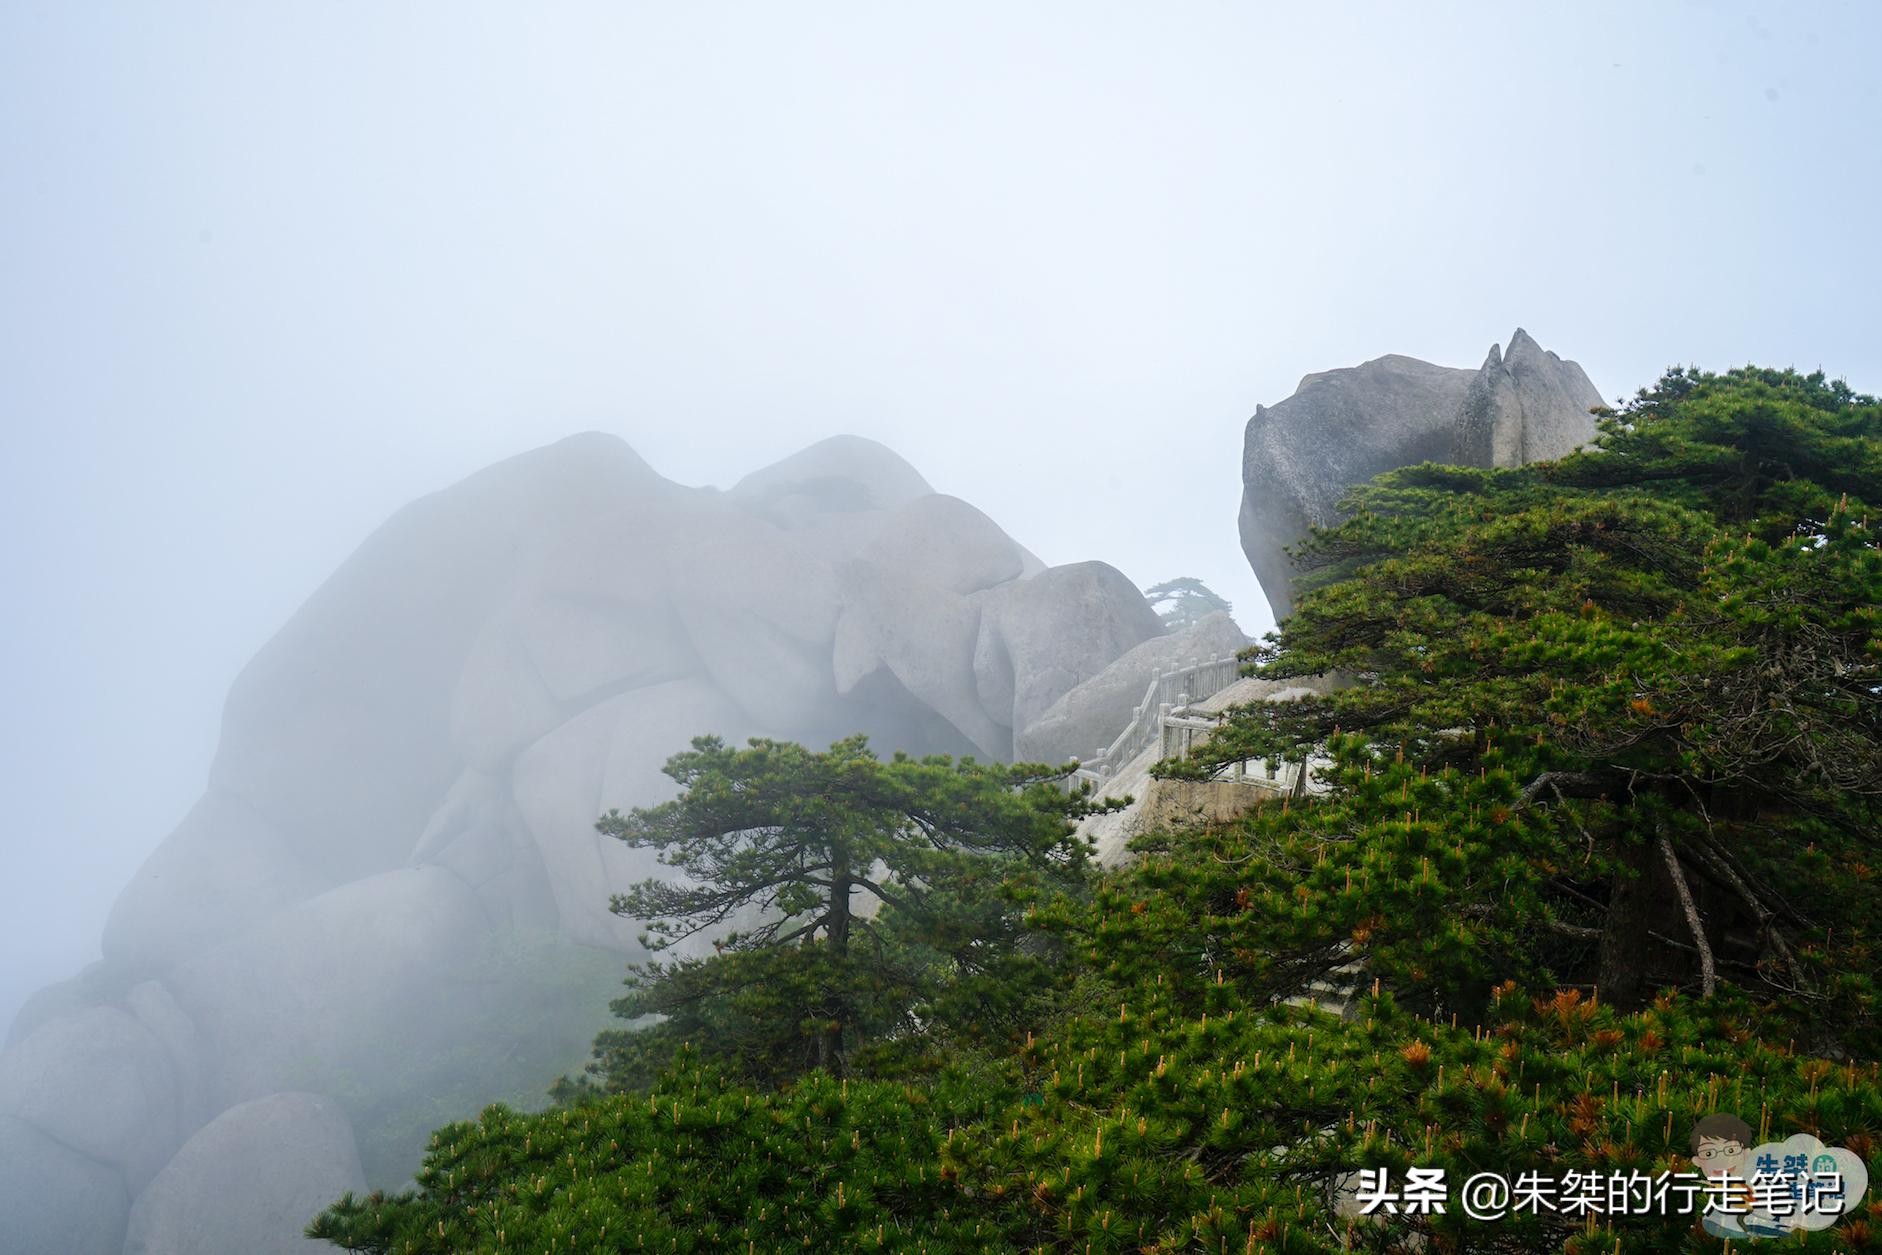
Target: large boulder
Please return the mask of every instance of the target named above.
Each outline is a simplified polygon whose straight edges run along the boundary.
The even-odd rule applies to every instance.
[[[567,719],[571,712],[608,695],[696,674],[701,662],[668,592],[673,576],[658,539],[667,524],[664,511],[617,509],[617,518],[594,520],[584,536],[559,535],[520,571],[511,597],[484,622],[456,679],[451,698],[452,744],[467,763],[486,771],[504,771],[519,752]]]
[[[1604,401],[1581,367],[1545,350],[1520,327],[1512,336],[1507,353],[1492,344],[1486,361],[1470,382],[1457,417],[1451,460],[1459,465],[1509,467],[1563,457],[1589,441],[1594,433],[1590,412]]]
[[[1010,582],[974,595],[982,615],[974,656],[974,671],[981,700],[989,716],[1015,730],[1025,729],[1064,694],[1096,674],[1128,649],[1163,633],[1162,623],[1135,585],[1114,568],[1098,561],[1052,568],[1028,579]]]
[[[772,727],[789,726],[836,702],[829,660],[841,604],[832,566],[769,523],[738,511],[718,510],[700,526],[676,528],[668,538],[670,596],[705,677],[728,695],[753,721]]]
[[[162,1166],[183,1138],[181,1098],[176,1070],[162,1041],[132,1014],[112,1006],[95,1006],[77,1014],[51,1020],[0,1056],[0,1113],[26,1122],[70,1148],[117,1171],[133,1192],[143,1187]]]
[[[473,891],[493,929],[550,930],[560,928],[561,916],[544,863],[544,853],[538,849],[511,791],[511,772],[487,772],[471,767],[456,781],[426,825],[410,858],[416,867],[437,866],[449,871]]]
[[[1313,529],[1336,521],[1338,501],[1349,488],[1387,470],[1421,461],[1449,459],[1453,446],[1452,424],[1471,377],[1471,371],[1436,366],[1408,357],[1390,354],[1355,367],[1307,375],[1290,397],[1272,406],[1258,405],[1245,430],[1240,531],[1243,548],[1278,620],[1291,610],[1291,563],[1285,550]]]
[[[1007,758],[1014,738],[1005,718],[988,713],[975,682],[974,659],[982,618],[980,606],[948,589],[920,581],[903,565],[892,568],[861,558],[838,566],[845,601],[833,647],[834,679],[839,693],[848,697],[872,681],[892,683],[947,721],[982,757]]]
[[[839,435],[825,439],[741,479],[729,492],[744,508],[786,529],[815,523],[831,515],[850,516],[893,510],[934,491],[913,467],[882,444],[857,436]]]
[[[470,1027],[477,989],[466,985],[490,926],[472,890],[447,868],[430,866],[382,873],[329,890],[237,938],[178,965],[165,981],[202,1036],[210,1105],[215,1110],[294,1086],[333,1085],[387,1074],[388,1026],[420,1034],[422,1044],[443,1049]]]
[[[75,1150],[26,1121],[0,1113],[0,1247],[10,1255],[118,1255],[121,1249],[130,1199],[122,1173]]]
[[[332,1248],[303,1238],[306,1224],[344,1193],[364,1191],[365,1182],[350,1123],[338,1104],[317,1094],[275,1093],[232,1107],[193,1135],[131,1207],[122,1255],[299,1255]]]
[[[0,1062],[0,1202],[30,1196],[52,1235],[63,1213],[80,1250],[93,1223],[118,1234],[135,1195],[134,1249],[265,1250],[282,1233],[265,1180],[246,1210],[231,1108],[247,1129],[290,1126],[306,1103],[265,1106],[286,1090],[322,1095],[347,1113],[368,1184],[395,1187],[413,1172],[429,1129],[496,1099],[525,1103],[582,1061],[643,925],[610,913],[609,895],[670,868],[594,831],[602,811],[658,803],[676,788],[660,768],[696,735],[769,735],[817,745],[862,730],[879,750],[1010,757],[1016,731],[1161,627],[1130,580],[1099,562],[1048,570],[971,504],[937,493],[892,450],[851,436],[824,441],[719,491],[673,484],[612,436],[584,434],[503,462],[403,508],[345,562],[244,669],[230,694],[207,793],[119,895],[97,967],[28,1001]],[[344,1170],[287,1206],[316,1209],[354,1175]]]
[[[1226,611],[1208,615],[1185,630],[1156,637],[1135,646],[1097,674],[1063,695],[1021,733],[1016,742],[1015,757],[1028,761],[1062,762],[1074,757],[1084,759],[1106,746],[1129,721],[1153,679],[1159,674],[1177,670],[1185,664],[1233,655],[1249,642]]]
[[[145,981],[129,989],[122,1000],[122,1007],[161,1044],[171,1065],[176,1087],[176,1104],[180,1132],[186,1134],[206,1121],[213,1112],[208,1109],[204,1051],[194,1023],[178,1004],[169,990],[158,981]]]
[[[285,832],[245,797],[222,786],[212,785],[177,827],[146,860],[117,899],[106,922],[101,950],[112,965],[140,974],[154,974],[220,940],[227,938],[336,883],[334,874],[318,869],[301,855]]]
[[[243,670],[229,696],[211,782],[251,801],[310,865],[338,881],[399,867],[437,800],[462,768],[451,734],[454,697],[474,641],[532,567],[566,551],[592,527],[625,511],[651,509],[672,487],[617,438],[592,434],[570,438],[497,465],[402,509],[359,548]]]
[[[326,581],[238,676],[225,706],[221,739],[204,802],[120,894],[104,937],[105,958],[151,976],[203,946],[238,933],[256,920],[344,881],[401,867],[433,809],[464,766],[464,713],[457,695],[475,646],[526,577],[623,512],[654,510],[672,486],[615,437],[591,434],[565,440],[496,465],[401,509]]]
[[[610,913],[609,894],[660,872],[655,852],[632,848],[596,832],[596,818],[611,809],[653,805],[672,796],[678,787],[660,771],[665,761],[699,734],[717,734],[735,744],[759,730],[723,691],[700,678],[673,681],[609,698],[570,720],[519,755],[508,791],[553,895],[564,935],[574,941],[627,951],[634,948],[641,924]]]
[[[9,1049],[52,1020],[80,1014],[96,1005],[98,1001],[88,978],[100,964],[93,964],[77,976],[42,987],[27,997],[16,1013],[0,1046],[0,1050]]]
[[[1578,365],[1545,351],[1519,327],[1506,353],[1494,346],[1480,369],[1446,368],[1396,354],[1304,377],[1293,395],[1271,407],[1258,405],[1245,430],[1242,474],[1244,487],[1239,523],[1242,547],[1278,621],[1293,609],[1293,566],[1288,551],[1316,528],[1330,526],[1340,518],[1339,503],[1348,490],[1388,470],[1428,461],[1488,467],[1559,457],[1592,439],[1596,428],[1590,410],[1601,396]]]
[[[955,497],[932,493],[905,503],[890,514],[887,524],[861,549],[861,556],[912,582],[964,595],[1020,578],[1027,572],[1027,553],[981,511]]]

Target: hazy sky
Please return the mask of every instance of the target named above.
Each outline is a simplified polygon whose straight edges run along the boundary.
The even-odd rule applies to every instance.
[[[617,431],[671,478],[718,485],[836,431],[880,438],[1053,563],[1101,557],[1139,581],[1202,575],[1259,631],[1268,615],[1236,542],[1241,426],[1256,404],[1284,398],[1302,374],[1394,351],[1470,367],[1518,324],[1585,367],[1608,396],[1635,390],[1672,362],[1820,365],[1870,392],[1882,388],[1878,332],[1882,7],[1796,4],[905,4],[35,3],[0,0],[0,647],[0,834],[0,1025],[26,990],[88,961],[113,894],[202,788],[227,687],[242,663],[392,509],[492,461],[581,429]]]

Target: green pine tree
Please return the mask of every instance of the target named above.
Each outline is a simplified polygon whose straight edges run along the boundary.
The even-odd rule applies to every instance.
[[[1339,820],[1309,849],[1290,826],[1280,867],[1310,855],[1319,876],[1358,876],[1367,913],[1381,916],[1365,948],[1409,947],[1400,977],[1430,1005],[1462,1006],[1488,971],[1589,985],[1607,1002],[1637,1007],[1668,983],[1711,993],[1728,983],[1792,1004],[1823,1046],[1874,1043],[1877,1007],[1871,946],[1880,906],[1868,875],[1882,830],[1882,566],[1868,504],[1882,495],[1882,407],[1820,377],[1744,369],[1720,376],[1675,371],[1604,425],[1599,451],[1508,472],[1422,466],[1384,476],[1352,496],[1353,518],[1307,545],[1304,563],[1326,581],[1253,659],[1272,678],[1336,672],[1352,681],[1334,694],[1242,710],[1189,773],[1252,755],[1330,756]],[[1434,981],[1436,935],[1448,952],[1491,959]],[[1329,916],[1317,937],[1360,922],[1357,907]],[[1422,909],[1405,900],[1408,879],[1434,885]]]
[[[616,913],[646,922],[655,951],[716,931],[711,956],[653,960],[631,970],[628,995],[614,1006],[622,1018],[662,1017],[658,1025],[603,1034],[592,1074],[613,1089],[644,1085],[679,1044],[688,1041],[755,1078],[773,1082],[817,1066],[842,1074],[855,1050],[908,1045],[930,1029],[960,1036],[993,1030],[1039,984],[1038,944],[1022,937],[1024,910],[1042,898],[1078,891],[1087,877],[1087,847],[1074,837],[1074,820],[1104,806],[1062,785],[1068,768],[873,755],[860,735],[816,753],[798,744],[758,739],[739,749],[707,736],[666,764],[684,792],[663,805],[604,816],[598,829],[635,847],[655,849],[678,878],[646,880],[611,900]]]
[[[1563,1184],[1582,1174],[1691,1172],[1695,1121],[1736,1112],[1762,1136],[1805,1132],[1854,1151],[1882,1181],[1882,1087],[1876,1026],[1878,635],[1882,569],[1868,508],[1882,488],[1878,406],[1816,376],[1741,370],[1721,377],[1676,371],[1607,423],[1602,453],[1504,473],[1421,467],[1382,478],[1357,496],[1355,516],[1308,547],[1321,585],[1258,658],[1271,674],[1340,673],[1352,683],[1327,697],[1245,712],[1182,771],[1196,775],[1244,754],[1314,755],[1326,791],[1264,803],[1235,823],[1148,834],[1090,896],[1039,895],[1031,922],[1060,945],[1065,964],[1008,1049],[931,1056],[889,1078],[812,1072],[765,1087],[709,1044],[674,1051],[646,1091],[528,1117],[501,1107],[439,1132],[413,1192],[339,1200],[309,1230],[350,1250],[405,1255],[522,1250],[897,1250],[915,1252],[1684,1252],[1720,1249],[1688,1215],[1534,1212],[1482,1223],[1462,1213],[1353,1215],[1357,1169],[1443,1168],[1453,1187],[1481,1170]],[[1882,1212],[1872,1189],[1856,1212],[1784,1250],[1882,1252]],[[944,952],[991,925],[968,910]]]
[[[1158,614],[1167,631],[1180,631],[1191,627],[1212,613],[1226,613],[1232,610],[1231,603],[1214,592],[1202,580],[1192,577],[1180,577],[1151,586],[1144,590],[1144,595]]]

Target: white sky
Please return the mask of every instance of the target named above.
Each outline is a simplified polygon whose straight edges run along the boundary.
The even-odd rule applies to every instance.
[[[881,4],[62,3],[0,0],[0,789],[0,1025],[26,990],[87,962],[116,889],[201,790],[227,686],[242,663],[378,522],[404,502],[504,456],[589,427],[619,432],[673,479],[724,484],[817,438],[845,430],[881,439],[1053,563],[1102,557],[1140,582],[1201,575],[1259,632],[1268,616],[1236,543],[1241,425],[1257,403],[1284,398],[1302,374],[1394,351],[1470,367],[1518,324],[1583,365],[1610,398],[1648,383],[1668,362],[1818,366],[1882,391],[1874,302],[1882,181],[1882,7],[1863,4]]]

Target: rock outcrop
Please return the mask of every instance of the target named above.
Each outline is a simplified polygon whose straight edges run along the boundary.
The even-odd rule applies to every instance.
[[[5,1249],[13,1255],[117,1255],[122,1249],[130,1201],[123,1175],[97,1159],[65,1145],[29,1121],[0,1114],[0,1216],[4,1221]]]
[[[1245,431],[1240,531],[1243,548],[1278,620],[1292,611],[1292,570],[1288,551],[1313,529],[1337,522],[1339,502],[1348,490],[1387,470],[1428,461],[1483,467],[1510,466],[1562,456],[1590,440],[1596,431],[1590,410],[1602,403],[1601,395],[1578,365],[1545,351],[1519,327],[1505,352],[1494,345],[1480,369],[1448,368],[1393,354],[1360,365],[1306,376],[1293,395],[1271,407],[1258,406]]]
[[[1603,404],[1601,395],[1579,366],[1545,350],[1520,327],[1512,336],[1507,353],[1492,344],[1487,359],[1471,381],[1454,424],[1455,442],[1450,460],[1460,465],[1506,467],[1561,458],[1590,440],[1594,432],[1590,410]]]
[[[332,1247],[304,1239],[299,1232],[309,1218],[346,1192],[364,1192],[364,1179],[348,1117],[333,1101],[313,1094],[277,1093],[225,1110],[189,1140],[138,1198],[130,1213],[123,1255],[165,1255],[185,1251],[200,1255],[306,1255]]]
[[[596,816],[672,795],[661,764],[696,735],[770,735],[816,743],[863,730],[882,748],[1009,758],[1029,726],[1065,694],[1162,630],[1133,583],[1100,562],[1048,569],[969,503],[939,494],[889,449],[854,437],[827,440],[719,492],[670,483],[616,438],[589,434],[519,456],[402,509],[345,562],[240,674],[226,704],[222,739],[203,798],[121,892],[103,938],[104,962],[28,1001],[0,1053],[0,1240],[6,1250],[156,1254],[293,1249],[312,1212],[346,1187],[399,1185],[414,1168],[429,1128],[495,1100],[526,1101],[583,1058],[641,928],[608,912],[609,893],[662,870],[654,857],[597,835]]]
[[[1177,670],[1186,664],[1234,654],[1250,643],[1227,612],[1215,612],[1184,631],[1174,631],[1141,643],[1115,660],[1100,673],[1065,693],[1019,736],[1015,755],[1022,760],[1058,763],[1072,758],[1089,759],[1129,723],[1150,682],[1160,673]]]
[[[1008,711],[1005,722],[1024,739],[1024,730],[1064,694],[1100,672],[1109,662],[1134,646],[1159,635],[1163,627],[1147,601],[1123,575],[1103,563],[1091,562],[1052,568],[1028,580],[1010,582],[979,595],[980,627],[974,653],[974,672],[981,699],[989,712]]]

